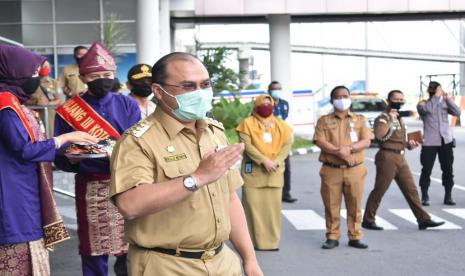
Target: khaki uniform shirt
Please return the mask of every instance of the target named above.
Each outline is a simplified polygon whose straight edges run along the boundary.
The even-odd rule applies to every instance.
[[[403,150],[406,146],[406,139],[405,126],[401,119],[395,120],[393,121],[388,113],[384,112],[375,119],[374,126],[374,133],[376,138],[382,146],[387,148]]]
[[[63,98],[63,94],[59,93],[58,90],[59,90],[58,86],[57,81],[52,78],[48,77],[49,78],[42,78],[39,86],[36,91],[32,94],[30,99],[28,100],[27,104],[32,105],[47,105],[52,101],[54,100]]]
[[[206,154],[227,143],[223,128],[220,123],[210,119],[198,120],[196,124],[198,135],[198,139],[193,131],[184,127],[179,121],[165,113],[162,109],[157,108],[154,113],[127,131],[113,151],[111,163],[112,179],[110,197],[142,184],[151,185],[192,174],[196,169],[200,161]],[[230,196],[243,182],[237,169],[231,169],[216,182],[203,187],[184,200],[162,211],[141,217],[125,222],[126,237],[129,243],[148,248],[157,247],[176,249],[205,249],[217,246],[229,238],[231,228],[229,213]]]
[[[79,79],[79,66],[76,64],[72,64],[67,66],[66,66],[62,71],[60,76],[58,80],[59,86],[60,87],[62,88],[64,93],[69,97],[71,97],[79,94],[85,91],[86,91],[86,87],[84,83]]]
[[[337,147],[348,146],[358,141],[371,138],[371,134],[369,129],[366,125],[366,120],[364,116],[349,112],[345,118],[338,117],[334,111],[333,113],[320,117],[317,123],[313,139],[315,141],[326,141]],[[345,161],[336,156],[323,151],[321,151],[319,159],[320,162],[326,162],[341,165],[345,165]],[[354,153],[355,163],[362,163],[364,160],[364,151],[358,151],[360,152]],[[356,141],[352,141],[351,136],[351,132],[355,132],[356,136]]]

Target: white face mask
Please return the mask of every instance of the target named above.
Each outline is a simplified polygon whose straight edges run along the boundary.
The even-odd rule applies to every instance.
[[[281,99],[283,98],[283,94],[282,90],[278,89],[276,90],[271,90],[271,96],[275,99]]]
[[[333,100],[333,104],[334,108],[338,110],[339,111],[345,111],[349,109],[351,105],[351,99],[349,98],[346,98],[342,99],[337,99]]]

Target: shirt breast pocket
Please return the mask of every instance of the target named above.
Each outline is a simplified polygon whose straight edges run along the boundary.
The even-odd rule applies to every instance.
[[[324,125],[323,129],[325,133],[325,135],[328,141],[333,142],[337,142],[338,138],[337,135],[338,133],[337,128],[337,124],[330,124],[325,126]]]
[[[189,166],[184,166],[184,162],[179,162],[178,160],[179,164],[171,164],[169,163],[164,167],[162,169],[165,176],[165,181],[167,181],[179,178],[183,179],[182,178],[192,173],[193,173],[194,170],[188,170]],[[201,190],[199,190],[195,192],[185,200],[177,204],[186,204],[191,208],[195,209],[198,208]]]

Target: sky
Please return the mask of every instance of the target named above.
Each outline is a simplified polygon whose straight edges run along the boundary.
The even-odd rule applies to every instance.
[[[378,50],[455,55],[460,53],[459,33],[462,22],[455,20],[445,21],[421,21],[350,23],[291,23],[291,45],[305,45],[365,49],[365,29],[367,34],[368,49]],[[316,91],[325,84],[332,86],[339,84],[344,84],[348,86],[355,80],[363,80],[366,76],[366,69],[365,58],[357,57],[296,53],[292,53],[291,58],[292,90],[309,89]],[[384,95],[392,89],[399,89],[411,96],[418,96],[420,84],[419,78],[421,75],[434,74],[456,74],[458,79],[460,67],[458,63],[451,63],[416,61],[392,59],[368,58],[368,90]],[[252,42],[269,43],[269,32],[267,24],[237,24],[233,25],[199,25],[194,29],[190,29],[177,31],[177,45],[187,45],[192,44],[195,38],[202,42]],[[256,81],[264,88],[270,82],[270,69],[269,52],[253,50],[253,69],[257,70],[260,79]],[[451,91],[451,77],[438,79],[446,90]],[[229,67],[238,70],[237,56],[233,55],[228,63]]]

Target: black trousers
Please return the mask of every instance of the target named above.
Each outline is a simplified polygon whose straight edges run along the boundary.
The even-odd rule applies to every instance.
[[[422,169],[419,184],[422,190],[428,190],[430,183],[430,178],[433,166],[434,166],[436,155],[438,155],[441,168],[442,172],[442,183],[445,189],[448,190],[452,189],[454,184],[453,175],[453,163],[454,159],[453,152],[453,143],[444,144],[443,141],[441,146],[422,146],[421,154],[420,159],[422,165]]]
[[[290,196],[291,185],[290,182],[291,174],[290,159],[289,155],[288,155],[284,162],[285,163],[284,180],[283,193],[283,197]]]

